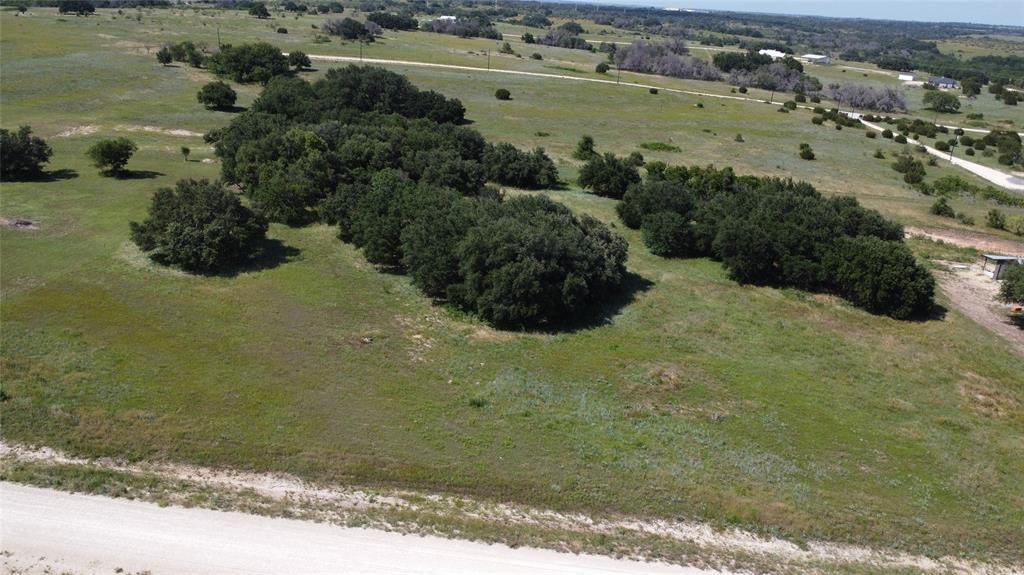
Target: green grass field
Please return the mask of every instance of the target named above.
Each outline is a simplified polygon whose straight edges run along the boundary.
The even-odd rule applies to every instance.
[[[706,519],[800,539],[822,538],[930,553],[1024,560],[1024,361],[995,336],[952,309],[929,321],[901,322],[865,313],[835,298],[796,291],[738,286],[711,260],[665,260],[648,254],[637,233],[616,223],[613,203],[572,187],[549,195],[615,226],[630,242],[629,270],[638,276],[631,300],[600,323],[557,333],[497,331],[423,298],[405,277],[380,273],[328,226],[270,227],[281,247],[254,268],[230,277],[194,277],[151,265],[128,241],[128,222],[142,218],[153,191],[184,177],[216,177],[220,169],[201,137],[169,131],[202,132],[229,122],[231,114],[204,111],[194,100],[208,73],[184,67],[162,67],[145,51],[165,41],[191,39],[215,45],[217,23],[225,42],[263,40],[312,53],[351,54],[358,46],[308,43],[314,17],[289,18],[289,35],[274,34],[277,25],[226,13],[143,10],[141,23],[102,9],[96,17],[59,19],[53,10],[33,9],[30,17],[1,14],[3,127],[31,124],[55,148],[50,170],[73,170],[54,182],[4,183],[0,215],[38,220],[40,230],[0,229],[3,365],[3,438],[77,453],[292,472],[311,479],[438,490],[570,510]],[[775,106],[674,94],[631,87],[479,72],[391,66],[417,84],[462,99],[474,127],[491,140],[546,148],[571,184],[579,165],[568,157],[581,134],[592,134],[601,150],[630,153],[646,142],[669,142],[682,152],[641,150],[646,157],[671,163],[732,165],[741,172],[807,179],[826,193],[850,194],[906,224],[961,228],[926,212],[931,201],[903,184],[888,163],[870,156],[879,146],[890,156],[898,145],[864,137],[863,130],[813,126],[808,111],[779,114]],[[416,33],[386,34],[390,39],[368,48],[376,56],[480,65],[483,42]],[[83,155],[88,144],[112,134],[129,135],[141,148],[128,166],[143,178],[118,180],[99,176]],[[728,92],[728,85],[641,77],[662,86]],[[509,68],[549,72],[545,61],[491,57]],[[592,63],[592,53],[549,49],[553,60]],[[990,204],[956,200],[954,206],[981,221]],[[952,173],[981,184],[965,172],[942,165],[928,168],[929,179]],[[796,156],[800,142],[810,142],[819,159],[807,163]],[[949,251],[918,241],[915,250],[949,257]],[[239,105],[248,105],[258,90],[244,86]],[[492,94],[503,86],[514,100],[499,103]],[[178,153],[183,144],[194,150],[188,163]]]

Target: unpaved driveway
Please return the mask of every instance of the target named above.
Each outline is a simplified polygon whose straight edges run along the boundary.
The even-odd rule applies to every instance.
[[[1008,173],[959,158],[953,157],[947,152],[943,152],[929,146],[924,146],[929,154],[950,162],[954,165],[961,167],[996,185],[1015,192],[1024,193],[1024,177],[1012,173]],[[882,126],[861,119],[862,123],[866,126],[879,132],[885,131]],[[924,145],[915,140],[908,138],[907,143],[914,145]]]
[[[1002,337],[1018,355],[1024,357],[1024,330],[1010,322],[1006,308],[994,299],[1000,284],[983,273],[979,263],[968,264],[953,262],[940,262],[949,268],[949,271],[937,271],[935,275],[941,289],[947,296],[954,307],[977,323]]]
[[[976,249],[980,251],[1008,255],[1024,255],[1024,242],[994,236],[983,232],[937,228],[928,228],[906,227],[905,232],[907,236],[920,236],[958,246]]]
[[[212,510],[163,507],[150,503],[67,493],[7,483],[0,484],[4,573],[45,573],[52,572],[97,573],[134,572],[208,574],[249,574],[324,573],[353,575],[364,574],[496,574],[662,574],[709,575],[719,572],[654,563],[643,563],[590,555],[575,555],[549,551],[400,534]]]

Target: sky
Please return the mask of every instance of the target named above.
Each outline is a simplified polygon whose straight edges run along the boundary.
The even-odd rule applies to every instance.
[[[607,3],[680,8],[705,9],[782,14],[791,14],[937,22],[964,22],[1005,25],[1024,26],[1024,0],[898,0],[880,1],[876,0],[854,1],[830,0],[609,0]]]

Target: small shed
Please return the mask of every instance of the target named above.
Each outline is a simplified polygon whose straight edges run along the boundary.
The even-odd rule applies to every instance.
[[[941,76],[934,77],[930,77],[928,81],[932,84],[939,88],[955,88],[957,84],[955,80],[947,77]]]
[[[447,15],[442,15],[437,18],[437,20],[442,21],[449,22],[453,22],[457,20],[457,16]]]
[[[1024,265],[1024,256],[1014,256],[990,254],[982,254],[983,265],[982,271],[994,280],[999,280],[1007,267],[1013,265]]]
[[[826,55],[818,54],[806,54],[801,57],[806,61],[813,64],[831,64],[832,60],[830,56]]]
[[[899,74],[898,76],[898,80],[903,81],[914,81],[915,79],[915,75],[913,74]]]

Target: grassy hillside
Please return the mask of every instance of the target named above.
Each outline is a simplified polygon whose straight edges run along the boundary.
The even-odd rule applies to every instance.
[[[738,286],[711,260],[666,260],[649,255],[635,231],[616,227],[630,242],[633,290],[599,322],[556,333],[500,332],[424,299],[404,277],[379,273],[327,226],[270,227],[280,247],[257,266],[232,277],[194,277],[156,267],[128,243],[127,222],[142,218],[152,192],[183,177],[216,177],[220,168],[197,133],[229,122],[231,115],[203,110],[193,96],[209,75],[186,67],[160,67],[144,49],[166,40],[215,38],[215,20],[225,40],[270,39],[287,51],[301,45],[300,34],[276,35],[265,21],[144,10],[142,24],[101,9],[99,17],[58,19],[51,10],[25,17],[2,13],[4,128],[29,123],[54,146],[51,169],[72,170],[49,182],[4,183],[1,216],[37,219],[40,230],[0,229],[3,340],[3,439],[59,447],[75,453],[290,471],[309,478],[445,490],[565,509],[705,518],[800,538],[820,537],[922,551],[1020,559],[1024,541],[1024,362],[999,339],[953,310],[921,322],[901,322],[865,313],[834,298],[795,291]],[[873,150],[895,150],[894,143],[866,139],[860,130],[813,126],[808,112],[778,113],[775,106],[710,99],[628,87],[461,71],[395,67],[419,85],[461,98],[475,127],[490,139],[547,148],[571,182],[578,166],[568,156],[579,135],[590,133],[602,149],[627,154],[646,142],[673,143],[683,152],[644,152],[646,157],[676,163],[733,165],[743,172],[808,179],[827,193],[849,193],[907,224],[954,225],[926,214],[930,200],[907,188]],[[139,179],[101,178],[83,157],[88,144],[112,134],[129,135],[141,149],[129,164]],[[371,50],[394,50],[390,57],[482,58],[453,52],[455,39],[406,33]],[[615,225],[614,203],[570,188],[551,197]],[[798,143],[810,142],[819,159],[808,163],[797,158]],[[957,201],[956,208],[980,217],[991,206]],[[551,49],[567,61],[594,55]],[[498,86],[512,91],[512,102],[494,100]],[[314,18],[302,17],[288,28],[307,29]],[[961,171],[928,167],[932,178]],[[243,88],[241,106],[251,101],[256,90]],[[181,145],[192,147],[192,161],[182,161]],[[666,86],[685,86],[677,80],[650,79]],[[348,50],[334,42],[317,52]],[[710,92],[725,85],[693,83]]]

